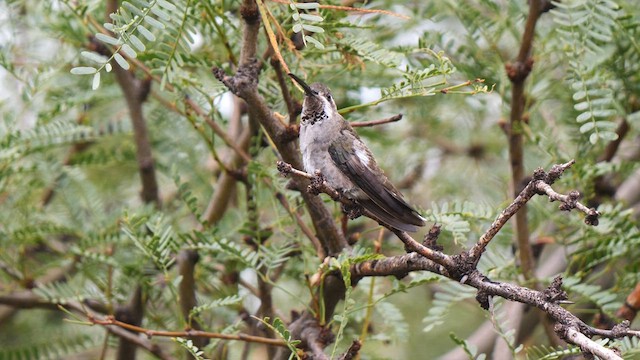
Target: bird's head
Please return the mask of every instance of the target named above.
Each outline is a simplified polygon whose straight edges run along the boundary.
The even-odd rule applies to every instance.
[[[334,100],[328,87],[321,83],[314,83],[309,85],[294,74],[289,74],[290,77],[303,88],[305,95],[301,117],[302,123],[304,125],[312,125],[318,123],[322,123],[324,120],[333,118],[338,115],[337,108]]]

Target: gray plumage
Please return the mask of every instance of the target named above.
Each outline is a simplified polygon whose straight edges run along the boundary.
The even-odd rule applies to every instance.
[[[399,230],[413,232],[425,224],[425,219],[405,201],[400,193],[391,183],[378,166],[370,151],[350,125],[338,112],[330,91],[325,85],[318,83],[308,85],[294,74],[288,74],[306,90],[301,118],[300,137],[300,147],[303,158],[303,164],[306,172],[313,174],[318,170],[322,173],[329,185],[370,212],[379,220]]]

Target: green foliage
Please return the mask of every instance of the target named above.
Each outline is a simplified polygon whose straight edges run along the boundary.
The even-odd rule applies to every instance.
[[[386,67],[392,68],[396,68],[400,66],[403,58],[401,54],[396,52],[387,50],[376,44],[363,38],[359,38],[352,36],[347,36],[344,38],[336,40],[336,46],[343,51],[347,51],[367,60]],[[419,81],[417,78],[415,81]]]
[[[282,339],[286,342],[287,346],[292,352],[291,358],[294,358],[300,360],[300,358],[297,353],[296,345],[298,345],[301,341],[293,339],[290,332],[286,327],[286,326],[280,318],[274,318],[272,323],[268,317],[263,319],[257,319],[262,323],[278,335]]]
[[[501,299],[489,299],[490,303],[489,313],[488,315],[493,325],[496,332],[503,340],[507,345],[511,353],[512,358],[516,358],[517,354],[521,351],[524,346],[522,345],[518,346],[516,342],[516,329],[507,327],[509,323],[508,313],[504,309],[504,301]]]
[[[196,249],[210,251],[218,254],[223,259],[230,259],[239,262],[248,267],[254,269],[264,269],[269,270],[277,268],[287,260],[295,249],[295,245],[290,243],[269,245],[260,245],[257,250],[251,247],[239,244],[229,239],[221,238],[214,238],[212,241],[204,238],[204,234],[197,232],[196,236],[200,239],[210,243],[200,242],[193,247]]]
[[[362,218],[347,224],[347,235],[358,242],[350,251],[322,260],[298,222],[302,222],[317,236],[300,191],[291,191],[273,164],[283,157],[260,126],[253,108],[245,109],[209,71],[216,66],[231,75],[237,71],[243,50],[245,8],[237,1],[120,0],[116,13],[106,16],[105,0],[58,1],[15,0],[0,3],[0,299],[13,294],[34,294],[43,306],[88,302],[107,316],[127,305],[140,289],[145,307],[142,327],[178,331],[196,322],[207,332],[260,334],[260,329],[285,340],[295,355],[298,342],[287,328],[295,313],[303,310],[325,319],[323,277],[340,273],[348,290],[325,325],[337,338],[327,351],[337,358],[352,340],[365,334],[362,358],[435,358],[459,345],[474,359],[485,359],[465,337],[474,330],[465,325],[490,320],[518,357],[521,345],[499,305],[489,314],[478,309],[473,289],[425,271],[354,281],[349,270],[355,265],[406,253],[402,243],[380,231],[376,222]],[[516,58],[528,10],[528,1],[408,2],[381,1],[353,6],[386,11],[381,13],[336,10],[337,2],[319,3],[258,1],[261,20],[268,20],[278,49],[290,71],[331,88],[339,108],[349,121],[375,120],[402,113],[401,122],[357,130],[406,199],[443,230],[438,242],[452,255],[474,244],[513,197],[506,134],[512,101],[511,84],[504,67]],[[577,189],[602,213],[599,227],[586,227],[577,212],[561,213],[540,198],[528,203],[530,241],[543,251],[536,264],[544,264],[549,252],[566,254],[572,274],[564,283],[579,315],[601,310],[611,314],[638,281],[640,238],[632,199],[609,200],[599,192],[600,179],[614,187],[629,179],[638,168],[627,142],[636,137],[640,92],[640,13],[636,2],[624,0],[562,1],[540,17],[532,49],[533,69],[525,81],[524,172],[574,158],[578,162],[557,184],[556,190]],[[18,316],[0,317],[0,359],[74,358],[116,351],[117,339],[99,326],[87,327],[82,313],[38,312],[23,308]],[[143,107],[161,202],[147,205],[140,198],[140,173],[150,169],[141,164],[129,106],[114,75],[115,70],[152,83]],[[283,94],[303,99],[276,67],[263,28],[259,30],[256,56],[261,66],[257,91],[278,120],[287,123],[290,109]],[[521,268],[513,247],[511,224],[506,226],[490,244],[477,267],[491,280],[521,283]],[[246,344],[215,339],[200,349],[187,339],[163,340],[151,339],[174,357],[212,358],[223,353],[239,358]],[[197,305],[188,311],[181,309],[183,276],[177,256],[187,249],[198,254],[193,274]],[[551,348],[538,337],[528,339],[524,349],[528,357],[550,359],[580,353],[578,348]],[[252,129],[247,165],[210,128],[211,121],[222,128],[237,146],[242,132]],[[630,126],[615,162],[600,162],[604,147],[616,137],[617,119],[626,119]],[[638,352],[637,338],[609,342],[629,358]],[[323,197],[338,226],[341,207]],[[272,309],[260,308],[265,293],[270,295]],[[205,220],[217,208],[223,209],[214,222]],[[263,349],[252,344],[249,358]],[[220,184],[224,173],[234,184]],[[605,287],[598,282],[601,278],[612,279]],[[262,325],[245,320],[254,315]],[[78,322],[62,321],[71,314]]]
[[[563,280],[563,288],[569,292],[577,293],[596,305],[602,311],[612,315],[622,304],[619,298],[619,295],[611,291],[603,290],[600,286],[585,284],[579,278],[573,277],[569,277],[564,279]]]
[[[294,22],[292,27],[292,31],[297,34],[300,33],[304,45],[306,46],[308,42],[312,43],[316,48],[321,50],[324,49],[324,45],[312,36],[305,34],[305,32],[312,33],[324,33],[324,29],[319,24],[324,20],[323,17],[316,13],[309,13],[312,12],[317,12],[319,9],[319,3],[313,2],[291,2],[289,5],[292,12],[291,16]]]
[[[165,0],[133,0],[132,2],[124,1],[118,11],[110,15],[110,22],[104,24],[104,29],[111,32],[114,36],[101,32],[97,32],[94,37],[112,50],[109,57],[91,51],[84,51],[80,54],[91,62],[97,64],[97,67],[89,66],[82,66],[71,69],[71,73],[77,75],[93,75],[92,89],[96,90],[100,84],[102,71],[111,72],[112,68],[110,61],[114,60],[123,70],[129,70],[131,66],[129,61],[136,58],[147,50],[145,43],[155,42],[158,38],[155,33],[162,32],[162,37],[172,39],[163,44],[158,51],[152,54],[161,61],[162,85],[163,88],[168,75],[176,72],[179,66],[183,66],[184,62],[177,50],[180,45],[182,52],[188,52],[188,48],[183,39],[191,40],[187,27],[187,11],[190,2],[176,6],[175,2],[169,2]],[[178,23],[177,27],[173,24],[172,20]],[[173,71],[166,71],[171,67]],[[67,4],[73,8],[73,4]]]
[[[621,259],[630,258],[635,258],[638,254],[638,246],[640,246],[640,232],[634,219],[632,218],[633,214],[631,210],[625,209],[620,205],[613,206],[609,205],[602,205],[601,210],[604,214],[601,219],[598,227],[593,229],[588,229],[578,236],[574,243],[583,245],[575,252],[572,262],[586,271],[600,264]]]
[[[90,349],[100,345],[102,341],[100,337],[94,335],[80,334],[61,336],[54,334],[50,334],[45,338],[40,338],[28,346],[23,347],[15,346],[4,346],[0,351],[0,360],[25,360],[56,359],[66,358]]]
[[[471,359],[478,360],[482,360],[486,359],[486,354],[478,354],[477,349],[474,345],[469,343],[463,339],[458,337],[454,334],[450,332],[449,336],[454,342],[456,344],[461,347],[464,351],[469,357]]]
[[[610,119],[619,113],[613,89],[605,65],[615,53],[610,45],[619,26],[618,20],[620,16],[619,5],[612,1],[597,1],[593,2],[577,0],[553,3],[557,7],[553,11],[555,20],[560,26],[557,31],[573,75],[568,79],[573,91],[574,108],[578,113],[576,120],[580,125],[579,131],[584,134],[590,134],[589,141],[594,144],[600,140],[611,141],[617,138],[615,131],[616,126]]]
[[[155,266],[164,271],[168,270],[175,260],[173,255],[177,248],[177,246],[173,228],[163,220],[162,216],[156,216],[155,219],[135,218],[131,218],[125,217],[123,225],[123,230],[126,235],[142,252],[145,256],[155,264]]]
[[[473,290],[458,283],[450,281],[441,282],[441,289],[434,294],[434,298],[430,308],[429,308],[427,316],[422,319],[422,323],[425,324],[423,331],[428,332],[432,331],[445,322],[446,318],[454,307],[460,306],[460,302],[467,300],[474,297],[475,293]]]
[[[205,312],[217,307],[235,305],[241,302],[243,299],[240,295],[235,294],[219,299],[217,299],[193,308],[190,311],[189,317],[194,317],[203,312]]]
[[[489,220],[494,216],[494,210],[488,206],[466,201],[462,203],[457,202],[440,204],[432,203],[431,208],[427,210],[424,216],[426,219],[442,226],[443,231],[451,232],[456,244],[465,244],[467,240],[467,236],[471,229],[470,221]]]
[[[550,360],[561,359],[570,355],[580,354],[581,352],[578,347],[572,346],[568,348],[558,347],[553,347],[542,345],[532,346],[527,349],[527,359],[538,359]]]
[[[173,338],[173,340],[179,344],[182,348],[188,351],[188,352],[194,359],[199,360],[206,360],[208,359],[203,356],[204,352],[194,345],[192,340],[188,339],[180,338]]]

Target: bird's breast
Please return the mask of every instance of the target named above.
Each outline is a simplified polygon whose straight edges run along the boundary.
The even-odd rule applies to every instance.
[[[350,189],[354,187],[353,183],[343,174],[335,164],[330,155],[328,150],[331,143],[331,137],[327,135],[327,131],[307,125],[301,127],[300,134],[300,145],[303,161],[304,170],[312,175],[317,171],[321,172],[330,186],[338,190]]]

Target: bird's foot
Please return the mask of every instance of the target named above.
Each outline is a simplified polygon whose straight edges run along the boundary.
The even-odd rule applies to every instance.
[[[342,203],[342,209],[343,213],[347,215],[349,219],[353,220],[363,215],[364,213],[363,209],[360,205],[356,204],[346,204]]]

